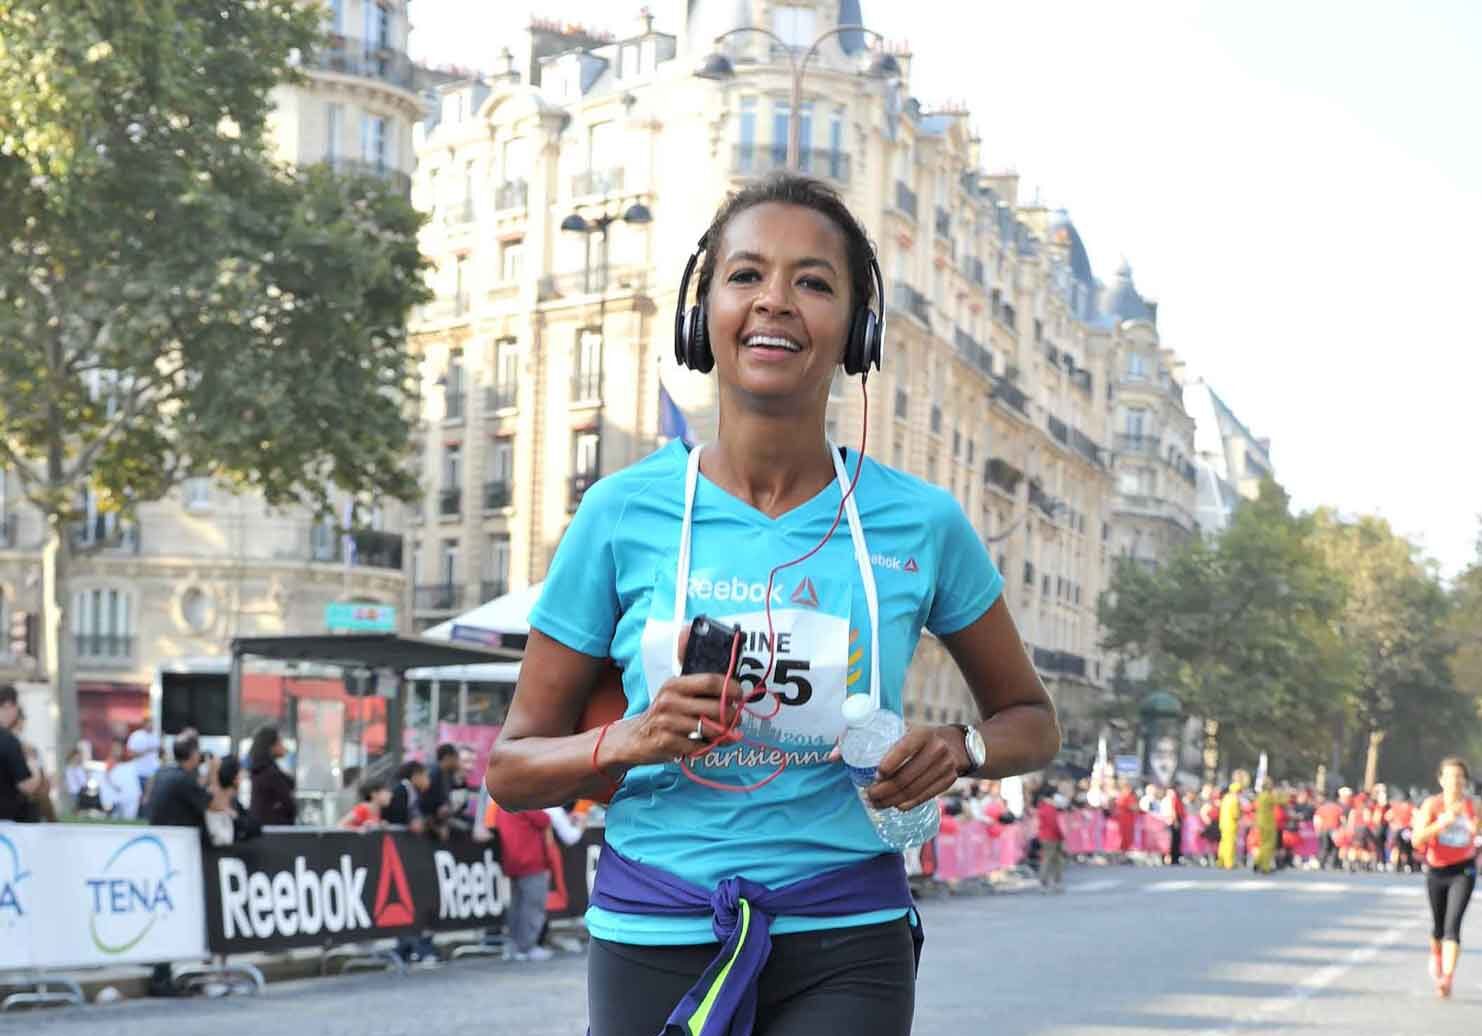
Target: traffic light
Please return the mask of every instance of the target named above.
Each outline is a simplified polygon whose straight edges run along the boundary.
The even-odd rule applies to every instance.
[[[35,615],[26,611],[17,610],[12,612],[9,631],[9,652],[12,657],[21,658],[34,657],[34,647]]]

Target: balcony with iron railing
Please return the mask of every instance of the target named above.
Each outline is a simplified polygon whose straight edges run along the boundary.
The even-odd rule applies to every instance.
[[[330,34],[324,43],[307,53],[303,62],[306,67],[314,70],[377,80],[408,91],[414,89],[415,73],[413,64],[406,53],[378,41],[366,40],[339,34]]]
[[[140,549],[140,529],[136,522],[124,522],[116,513],[106,512],[70,524],[70,543],[74,550],[89,550],[98,549],[138,554]]]
[[[512,500],[512,483],[507,479],[497,479],[486,482],[484,488],[484,510],[495,510],[510,507]]]
[[[647,273],[645,268],[633,266],[625,267],[609,267],[595,266],[581,270],[543,276],[539,284],[539,297],[544,300],[599,294],[612,295],[616,293],[641,293],[647,289]]]
[[[895,282],[893,289],[893,304],[894,308],[905,311],[930,328],[930,304],[926,296],[911,286],[902,282]]]
[[[441,517],[455,517],[461,514],[462,506],[461,496],[462,492],[461,488],[454,487],[441,489],[438,495],[438,512]]]
[[[1184,506],[1174,501],[1148,494],[1132,494],[1120,493],[1116,498],[1114,507],[1116,511],[1166,521],[1187,532],[1192,532],[1198,527],[1192,515]]]
[[[1070,438],[1069,427],[1064,421],[1052,415],[1047,415],[1047,426],[1050,433],[1061,445],[1069,447]]]
[[[388,165],[383,161],[338,155],[333,155],[324,159],[322,163],[341,175],[370,177],[384,181],[398,194],[403,197],[410,197],[412,182],[409,174]]]
[[[1045,490],[1039,482],[1031,480],[1028,489],[1028,500],[1030,505],[1037,508],[1048,517],[1053,518],[1059,506],[1059,502]]]
[[[917,220],[918,204],[917,194],[905,182],[896,180],[895,208],[913,220]]]
[[[584,369],[578,368],[573,374],[571,381],[571,400],[572,404],[581,403],[600,403],[602,399],[602,379],[600,369]]]
[[[74,633],[76,654],[82,663],[105,661],[125,662],[133,659],[135,639],[134,634],[102,633]]]
[[[579,472],[570,476],[570,485],[569,506],[571,510],[575,510],[580,503],[586,491],[601,477],[595,472]]]
[[[571,183],[571,192],[574,197],[595,196],[604,196],[624,189],[625,174],[623,166],[611,168],[585,171],[574,176]]]
[[[1071,428],[1071,441],[1072,447],[1093,464],[1102,467],[1106,467],[1106,460],[1105,451],[1088,436],[1077,428]]]
[[[1090,371],[1084,368],[1077,368],[1071,372],[1071,379],[1072,385],[1085,394],[1089,396],[1093,394],[1093,377]]]
[[[984,478],[986,484],[1010,496],[1016,495],[1017,486],[1023,477],[1023,473],[1002,458],[993,457],[988,459],[985,465]]]
[[[993,375],[993,358],[990,350],[962,328],[954,328],[954,345],[962,358],[986,375]]]
[[[348,534],[351,548],[350,562],[353,567],[377,568],[398,571],[402,570],[404,541],[401,534],[372,530],[354,530]],[[321,524],[311,530],[309,558],[311,562],[342,564],[345,560],[346,535],[331,525]]]
[[[523,208],[527,207],[528,191],[528,182],[522,179],[504,181],[494,191],[495,205],[495,211],[500,212]]]
[[[451,611],[459,607],[459,587],[451,582],[442,584],[420,585],[414,586],[413,597],[415,609],[421,611]]]
[[[991,399],[1002,402],[1025,418],[1029,416],[1029,400],[1027,395],[1005,376],[996,376],[991,394]]]
[[[1117,435],[1117,453],[1154,457],[1158,457],[1160,447],[1158,438],[1154,436],[1134,433],[1123,433]]]
[[[480,581],[480,600],[485,603],[504,596],[508,593],[508,581],[506,577],[497,579],[485,579]]]
[[[733,149],[732,174],[740,176],[751,176],[786,168],[786,149],[754,144],[736,144]],[[799,171],[843,183],[849,182],[851,172],[850,157],[846,152],[824,149],[802,149],[799,153]]]

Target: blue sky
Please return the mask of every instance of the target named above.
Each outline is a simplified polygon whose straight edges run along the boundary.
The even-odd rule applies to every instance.
[[[1244,0],[1240,3],[1185,0],[1040,0],[1010,3],[951,0],[862,0],[866,24],[912,48],[911,90],[928,104],[965,100],[982,141],[985,166],[1019,170],[1026,196],[1069,209],[1103,278],[1126,256],[1141,291],[1159,300],[1162,339],[1209,381],[1255,434],[1272,438],[1276,471],[1299,505],[1383,514],[1453,573],[1472,559],[1482,513],[1482,336],[1475,321],[1482,237],[1482,4],[1459,0]],[[415,0],[413,50],[420,58],[489,68],[505,34],[519,31],[531,12],[627,31],[641,4],[590,0]],[[650,4],[662,21],[676,0]]]

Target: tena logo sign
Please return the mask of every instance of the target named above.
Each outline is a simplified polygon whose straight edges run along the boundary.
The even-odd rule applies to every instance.
[[[90,933],[97,950],[114,955],[125,953],[142,941],[159,920],[173,912],[175,907],[171,884],[180,872],[173,867],[168,849],[157,835],[141,834],[126,842],[110,856],[98,875],[84,879],[90,898]]]
[[[0,931],[14,926],[27,914],[20,888],[21,882],[31,875],[23,869],[20,853],[14,842],[0,833]]]

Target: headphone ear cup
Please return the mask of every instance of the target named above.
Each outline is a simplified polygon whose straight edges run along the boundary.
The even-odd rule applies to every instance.
[[[714,368],[714,357],[708,335],[708,315],[703,298],[698,305],[690,308],[686,338],[689,367],[701,373],[708,373]]]
[[[877,318],[873,311],[867,306],[856,309],[851,322],[844,360],[844,368],[847,375],[856,375],[866,373],[872,358],[872,344],[877,338]]]

